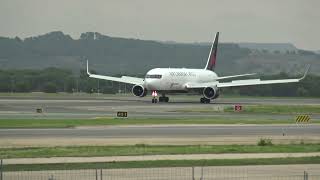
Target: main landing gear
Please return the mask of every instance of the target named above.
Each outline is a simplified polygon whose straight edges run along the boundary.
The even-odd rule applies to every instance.
[[[169,102],[169,97],[159,97],[159,103],[160,102]],[[153,96],[152,103],[157,103],[158,101],[158,100],[155,96],[154,98]]]
[[[209,104],[210,103],[210,99],[208,99],[203,97],[201,98],[200,99],[200,103]]]
[[[161,96],[163,97],[159,97],[159,102],[169,102],[169,97],[167,97],[164,95]]]

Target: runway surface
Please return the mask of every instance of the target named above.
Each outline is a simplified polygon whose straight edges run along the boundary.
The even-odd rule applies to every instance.
[[[199,138],[203,137],[226,136],[271,136],[280,135],[285,132],[286,136],[297,136],[299,135],[320,136],[320,125],[297,126],[295,125],[242,125],[238,126],[167,126],[151,126],[137,127],[133,126],[121,127],[87,127],[72,129],[74,128],[68,129],[0,129],[0,138],[35,138],[39,137],[44,138],[53,138],[57,137],[70,138],[131,138],[155,137],[159,138],[180,137],[194,137]]]
[[[280,98],[220,98],[209,104],[200,104],[197,96],[172,96],[169,103],[164,103],[152,104],[150,101],[150,97],[140,98],[129,96],[102,96],[86,97],[69,95],[65,97],[0,97],[0,119],[15,118],[39,118],[43,119],[72,118],[79,118],[110,117],[115,117],[117,111],[127,111],[130,118],[131,117],[159,117],[164,118],[187,117],[216,117],[246,119],[293,119],[293,115],[283,114],[259,114],[259,116],[256,115],[244,114],[224,113],[218,112],[226,106],[232,106],[236,104],[240,104],[244,106],[251,105],[265,104],[286,105],[320,105],[320,99],[296,99],[288,98],[289,99]],[[201,112],[187,112],[193,109],[208,109],[213,111]],[[43,114],[36,113],[36,108],[43,108]],[[320,115],[314,114],[313,119],[320,119]]]
[[[85,157],[60,157],[38,158],[15,158],[5,159],[6,164],[47,164],[68,163],[83,163],[106,162],[115,162],[138,161],[146,161],[169,160],[200,160],[223,159],[245,159],[268,158],[282,158],[305,157],[311,157],[320,156],[320,152],[310,152],[308,153],[231,153],[209,154],[182,154],[160,155],[148,155],[126,156],[107,156]]]

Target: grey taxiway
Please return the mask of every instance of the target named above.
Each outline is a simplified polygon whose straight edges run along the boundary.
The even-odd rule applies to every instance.
[[[290,125],[243,125],[233,126],[213,125],[203,126],[199,125],[183,126],[175,125],[177,126],[129,126],[93,127],[74,128],[60,129],[0,129],[0,138],[32,138],[37,137],[46,138],[62,138],[60,137],[69,138],[144,138],[148,137],[152,138],[155,137],[159,138],[178,137],[182,138],[193,137],[201,138],[202,137],[227,136],[271,136],[280,135],[284,132],[286,136],[297,136],[301,135],[320,136],[320,125],[308,125],[304,126]]]

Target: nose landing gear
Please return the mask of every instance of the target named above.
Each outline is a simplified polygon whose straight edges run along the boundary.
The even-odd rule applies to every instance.
[[[158,101],[157,97],[156,99],[157,95],[157,91],[153,91],[152,94],[153,100],[152,98],[152,103],[157,103]]]
[[[158,99],[154,97],[152,100],[152,103],[157,103],[158,101]]]
[[[162,94],[161,98],[160,96],[159,98],[159,102],[157,98],[157,93],[158,92],[154,91],[152,93],[153,100],[152,98],[152,103],[165,102],[169,102],[169,97],[166,97],[165,94]]]

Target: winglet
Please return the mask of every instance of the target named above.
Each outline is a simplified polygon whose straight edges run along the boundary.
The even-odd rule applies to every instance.
[[[90,77],[91,73],[89,72],[88,63],[88,59],[87,62],[87,73]]]
[[[300,79],[301,80],[303,80],[307,75],[309,71],[311,65],[309,63],[306,68],[306,70],[304,74]]]

